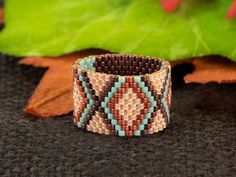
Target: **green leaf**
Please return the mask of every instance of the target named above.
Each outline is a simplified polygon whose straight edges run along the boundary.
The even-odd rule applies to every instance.
[[[187,0],[183,1],[178,11],[173,14],[165,14],[161,8],[159,0],[81,0],[77,1],[73,0],[42,0],[38,1],[32,0],[25,0],[24,2],[16,0],[6,1],[5,19],[6,27],[0,34],[0,52],[18,56],[35,56],[39,55],[48,56],[54,56],[89,48],[99,48],[118,53],[131,53],[155,56],[164,58],[170,60],[174,60],[182,58],[215,54],[219,54],[236,60],[236,22],[232,21],[226,20],[225,15],[231,2],[228,0],[212,0],[205,1],[193,0],[191,1]]]

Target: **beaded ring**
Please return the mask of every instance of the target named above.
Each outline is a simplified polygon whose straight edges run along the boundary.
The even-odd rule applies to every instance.
[[[170,115],[169,111],[171,102],[171,67],[169,62],[159,59],[150,57],[131,55],[106,54],[106,55],[89,56],[81,60],[77,60],[73,67],[73,72],[74,88],[73,92],[74,104],[74,122],[78,127],[94,132],[107,135],[130,136],[138,136],[155,133],[165,129],[169,121]]]

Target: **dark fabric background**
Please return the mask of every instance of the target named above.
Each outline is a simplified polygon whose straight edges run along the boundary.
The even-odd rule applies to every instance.
[[[112,136],[101,135],[85,132],[75,127],[72,121],[72,114],[62,117],[43,120],[25,114],[21,111],[46,70],[41,68],[34,68],[30,66],[25,66],[17,64],[18,59],[1,55],[0,60],[0,136],[0,176],[75,176],[159,176],[178,176],[182,177],[189,176],[219,176],[223,177],[228,176],[236,176],[236,109],[235,105],[236,97],[236,84],[224,84],[220,85],[213,83],[204,85],[192,84],[184,85],[181,80],[181,77],[184,72],[183,68],[189,67],[176,67],[173,72],[174,79],[173,98],[171,116],[171,123],[166,130],[153,135],[137,138],[123,138]]]

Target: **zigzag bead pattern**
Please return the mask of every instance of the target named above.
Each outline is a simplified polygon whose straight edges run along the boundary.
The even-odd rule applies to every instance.
[[[170,120],[171,90],[171,67],[169,62],[160,59],[149,57],[134,55],[105,54],[105,55],[90,56],[81,60],[77,60],[73,67],[73,75],[74,89],[73,93],[74,103],[74,123],[80,128],[82,128],[92,132],[109,135],[128,136],[138,136],[150,134],[161,131],[166,127]]]

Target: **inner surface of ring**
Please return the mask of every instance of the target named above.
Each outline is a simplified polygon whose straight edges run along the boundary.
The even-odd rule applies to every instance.
[[[88,58],[79,62],[81,70],[82,69],[89,70],[103,73],[119,75],[139,75],[148,74],[152,73],[161,69],[162,65],[162,61],[160,60],[148,57],[143,57],[128,55],[105,55],[101,56],[96,56],[92,58]]]

